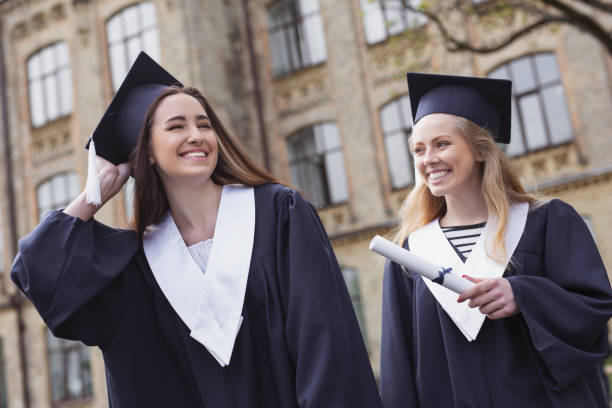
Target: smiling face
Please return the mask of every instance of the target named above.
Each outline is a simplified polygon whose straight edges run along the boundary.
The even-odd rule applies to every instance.
[[[169,181],[174,183],[211,181],[210,177],[216,167],[218,159],[218,147],[216,134],[212,127],[206,111],[197,99],[187,94],[179,93],[165,97],[156,109],[150,131],[150,162],[156,165],[160,176],[165,186]]]
[[[415,162],[415,167],[432,194],[437,197],[460,196],[464,194],[480,194],[482,178],[481,164],[482,160],[477,157],[457,127],[456,116],[448,114],[436,113],[421,118],[414,127],[410,142]]]

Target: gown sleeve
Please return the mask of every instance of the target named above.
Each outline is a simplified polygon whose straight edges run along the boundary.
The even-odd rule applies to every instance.
[[[338,264],[327,236],[315,210],[296,191],[290,191],[279,209],[277,229],[277,263],[279,279],[285,280],[281,289],[286,314],[285,333],[290,355],[295,365],[297,401],[300,407],[332,407],[336,408],[381,407],[381,402],[355,314]]]
[[[122,283],[116,278],[126,267],[136,252],[138,242],[133,232],[113,229],[93,220],[86,222],[59,211],[54,211],[48,216],[29,234],[19,241],[19,250],[11,270],[11,278],[33,304],[53,334],[59,337],[82,341],[86,344],[102,346],[109,337],[119,318],[122,301]]]
[[[410,353],[413,349],[412,342],[412,309],[413,283],[411,279],[406,277],[398,264],[387,260],[384,271],[383,290],[382,325],[380,382],[382,402],[385,408],[404,407],[414,407],[418,406],[414,375],[411,367],[414,367]]]
[[[606,270],[590,232],[582,219],[572,207],[558,200],[553,200],[548,205],[543,252],[543,266],[535,261],[538,257],[533,255],[533,261],[525,260],[525,274],[508,277],[516,300],[527,327],[528,334],[534,347],[541,372],[553,389],[560,390],[590,370],[608,354],[608,343],[605,329],[608,320],[612,315],[612,293]]]

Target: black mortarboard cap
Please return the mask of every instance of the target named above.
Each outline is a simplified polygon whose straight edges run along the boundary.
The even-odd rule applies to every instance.
[[[169,86],[174,85],[182,86],[182,84],[144,52],[140,52],[127,74],[92,135],[95,145],[97,155],[102,157],[116,165],[128,161],[131,153],[136,146],[139,133],[142,127],[147,110],[156,97]],[[90,148],[88,142],[85,148]]]
[[[490,131],[497,143],[510,143],[511,109],[511,90],[512,82],[508,80],[419,73],[408,73],[407,76],[413,123],[417,123],[420,118],[433,113],[447,113],[465,118]]]

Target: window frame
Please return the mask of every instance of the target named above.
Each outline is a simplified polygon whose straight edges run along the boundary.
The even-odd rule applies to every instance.
[[[50,330],[46,327],[45,332],[46,356],[49,391],[49,396],[52,407],[62,407],[76,402],[87,401],[91,400],[94,395],[93,380],[93,373],[91,367],[91,349],[80,342],[54,337]],[[70,354],[75,351],[78,356],[79,378],[83,385],[81,395],[71,397],[69,394],[68,361]],[[60,354],[61,358],[63,378],[62,381],[64,399],[54,400],[51,355]],[[89,382],[84,374],[83,358],[86,351],[87,353],[87,368],[89,371]],[[51,347],[49,339],[52,335],[59,345],[57,348]]]
[[[78,196],[80,187],[78,173],[73,170],[67,170],[62,172],[56,173],[39,182],[36,186],[36,198],[37,212],[39,220],[43,218],[48,212],[62,208],[64,208]],[[55,200],[54,180],[60,179],[59,178],[63,179],[64,192],[66,192],[66,196],[65,200]],[[49,185],[50,197],[49,204],[44,207],[41,205],[40,200],[41,188],[46,185]],[[74,181],[75,182],[74,186],[70,184]]]
[[[509,79],[513,82],[512,93],[512,100],[513,108],[516,112],[516,120],[519,127],[521,140],[523,148],[521,152],[509,155],[511,158],[524,156],[529,154],[565,144],[572,143],[575,139],[576,133],[571,118],[571,114],[566,96],[565,88],[558,60],[556,53],[549,51],[544,51],[523,55],[505,62],[496,66],[488,72],[487,77],[492,78],[496,78],[489,75],[503,68]],[[555,87],[556,86],[561,86],[563,90],[563,101],[568,114],[567,118],[571,135],[568,139],[558,142],[553,141],[551,127],[548,116],[546,112],[546,105],[543,94],[546,89]],[[526,130],[526,120],[521,108],[520,101],[524,98],[529,97],[534,95],[537,97],[539,112],[544,130],[545,144],[542,146],[531,148]],[[527,60],[535,83],[533,87],[523,91],[515,92],[515,86],[516,82],[513,78],[514,75],[510,65],[522,60]],[[537,56],[553,56],[559,75],[557,79],[545,82],[541,80],[536,61]],[[508,145],[501,145],[502,149],[506,151]]]
[[[74,112],[73,78],[71,66],[70,49],[66,41],[60,40],[46,45],[38,49],[30,55],[26,60],[26,73],[29,115],[30,119],[29,122],[32,129],[39,129],[50,123],[69,116]],[[34,123],[33,92],[32,88],[35,82],[39,82],[41,87],[40,92],[42,99],[42,122],[39,124]],[[42,59],[48,49],[52,53],[53,61],[53,67],[49,72],[43,73],[46,69],[43,61],[38,61],[39,74],[34,78],[30,72],[30,66],[34,58]],[[57,111],[56,115],[52,117],[48,111],[48,101],[50,97],[45,85],[46,79],[51,77],[55,78],[54,83]],[[67,59],[64,66],[57,62],[58,59],[59,47],[65,47]],[[67,72],[70,89],[64,92],[60,82],[63,72]],[[69,108],[64,112],[63,102],[65,97],[69,100],[68,104]]]
[[[389,183],[392,191],[401,190],[415,185],[416,177],[414,163],[414,159],[410,150],[409,143],[409,139],[412,134],[413,128],[411,112],[405,112],[402,108],[402,101],[407,100],[410,104],[409,94],[406,93],[388,101],[378,109],[378,116],[380,123],[380,128],[383,139],[383,143],[386,160],[386,166],[389,177]],[[390,156],[387,147],[387,138],[402,132],[406,151],[408,171],[411,177],[411,181],[406,184],[394,185],[392,176]],[[393,105],[397,107],[398,116],[401,126],[400,128],[389,132],[385,132],[382,111],[387,108]]]
[[[157,14],[158,11],[154,1],[140,1],[128,5],[115,12],[104,21],[106,47],[107,51],[112,90],[114,94],[118,89],[138,53],[131,58],[128,43],[138,37],[139,43],[139,52],[144,51],[153,59],[157,61],[161,53],[161,46],[159,34],[159,22]],[[120,79],[115,77],[114,66],[117,62],[115,61],[111,49],[118,44],[122,49],[122,63],[125,71]],[[125,33],[125,22],[126,14],[130,10],[134,10],[139,23],[139,29],[134,33],[127,35]],[[153,9],[155,20],[154,24],[146,25],[142,20],[142,15],[141,8],[145,5],[150,5]],[[144,35],[150,31],[156,31],[156,36],[157,48],[154,53],[145,46]],[[117,18],[122,32],[119,39],[111,40],[109,26]]]
[[[288,161],[290,172],[294,166],[298,166],[306,164],[315,164],[319,170],[319,174],[322,175],[323,193],[324,199],[322,204],[312,202],[317,209],[329,208],[346,204],[350,199],[350,193],[348,189],[349,184],[342,140],[338,127],[335,121],[324,121],[307,125],[295,131],[286,138],[286,143],[288,151]],[[292,143],[305,137],[309,137],[316,138],[315,129],[318,126],[330,125],[335,126],[339,143],[336,147],[326,148],[320,152],[315,152],[311,154],[307,154],[292,158],[295,154],[291,150]],[[345,187],[347,191],[346,198],[340,201],[332,202],[332,193],[331,184],[328,179],[328,175],[325,158],[330,154],[338,152],[342,154],[342,161],[344,173]],[[292,180],[293,183],[301,187],[297,182],[302,180]],[[308,186],[302,186],[307,194]],[[316,139],[315,140],[315,151],[316,149]]]
[[[365,309],[363,301],[364,298],[363,293],[359,279],[359,272],[358,268],[344,265],[340,268],[345,285],[347,289],[360,330],[362,334],[363,340],[367,349],[368,341],[368,334],[366,318],[364,311]],[[354,275],[352,283],[348,281],[347,276],[349,273]],[[351,292],[351,288],[349,287],[349,283],[353,284],[356,288],[356,292]],[[358,308],[354,305],[359,304]]]
[[[325,35],[321,13],[320,1],[317,0],[317,10],[302,14],[299,5],[299,0],[277,0],[267,5],[268,31],[268,36],[270,40],[274,33],[281,31],[283,34],[285,48],[282,51],[289,63],[285,70],[277,72],[274,66],[274,57],[275,51],[270,41],[270,51],[272,62],[273,78],[281,78],[302,70],[324,64],[327,60],[327,44],[324,43],[325,49],[325,57],[322,61],[304,63],[303,51],[300,43],[305,42],[308,46],[307,38],[303,32],[304,22],[308,19],[318,15],[321,19],[321,27],[323,39]],[[287,7],[290,11],[290,16],[289,20],[273,26],[271,25],[270,12],[272,8],[279,7],[284,3],[288,3]],[[295,42],[288,36],[287,32],[293,32],[295,36]],[[294,57],[292,50],[296,51],[298,62],[293,61]]]
[[[391,33],[390,29],[392,25],[388,18],[386,4],[390,0],[374,0],[371,4],[371,6],[378,6],[383,22],[385,34],[383,38],[375,41],[368,41],[368,25],[366,24],[366,20],[368,12],[362,7],[362,1],[369,1],[367,0],[360,0],[359,6],[363,15],[361,19],[364,30],[366,45],[371,46],[383,43],[394,37],[398,36],[410,30],[419,30],[427,24],[427,19],[424,15],[406,8],[406,3],[410,3],[410,0],[396,0],[401,2],[401,9],[399,12],[401,15],[401,21],[403,25],[403,29],[395,33]],[[411,24],[408,18],[413,16],[419,16],[424,20],[416,24]],[[423,1],[419,0],[417,6]]]

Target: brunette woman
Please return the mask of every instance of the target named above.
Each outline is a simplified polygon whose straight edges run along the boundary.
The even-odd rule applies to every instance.
[[[295,191],[278,183],[265,171],[257,166],[225,129],[205,97],[195,89],[171,85],[177,81],[143,53],[139,56],[93,136],[100,158],[99,181],[102,205],[118,192],[132,170],[135,177],[135,230],[119,230],[97,223],[92,217],[101,206],[88,204],[83,193],[64,210],[53,212],[22,241],[10,276],[32,301],[54,335],[101,348],[106,368],[109,405],[115,408],[152,407],[378,407],[380,400],[354,312],[330,243],[315,210]]]

